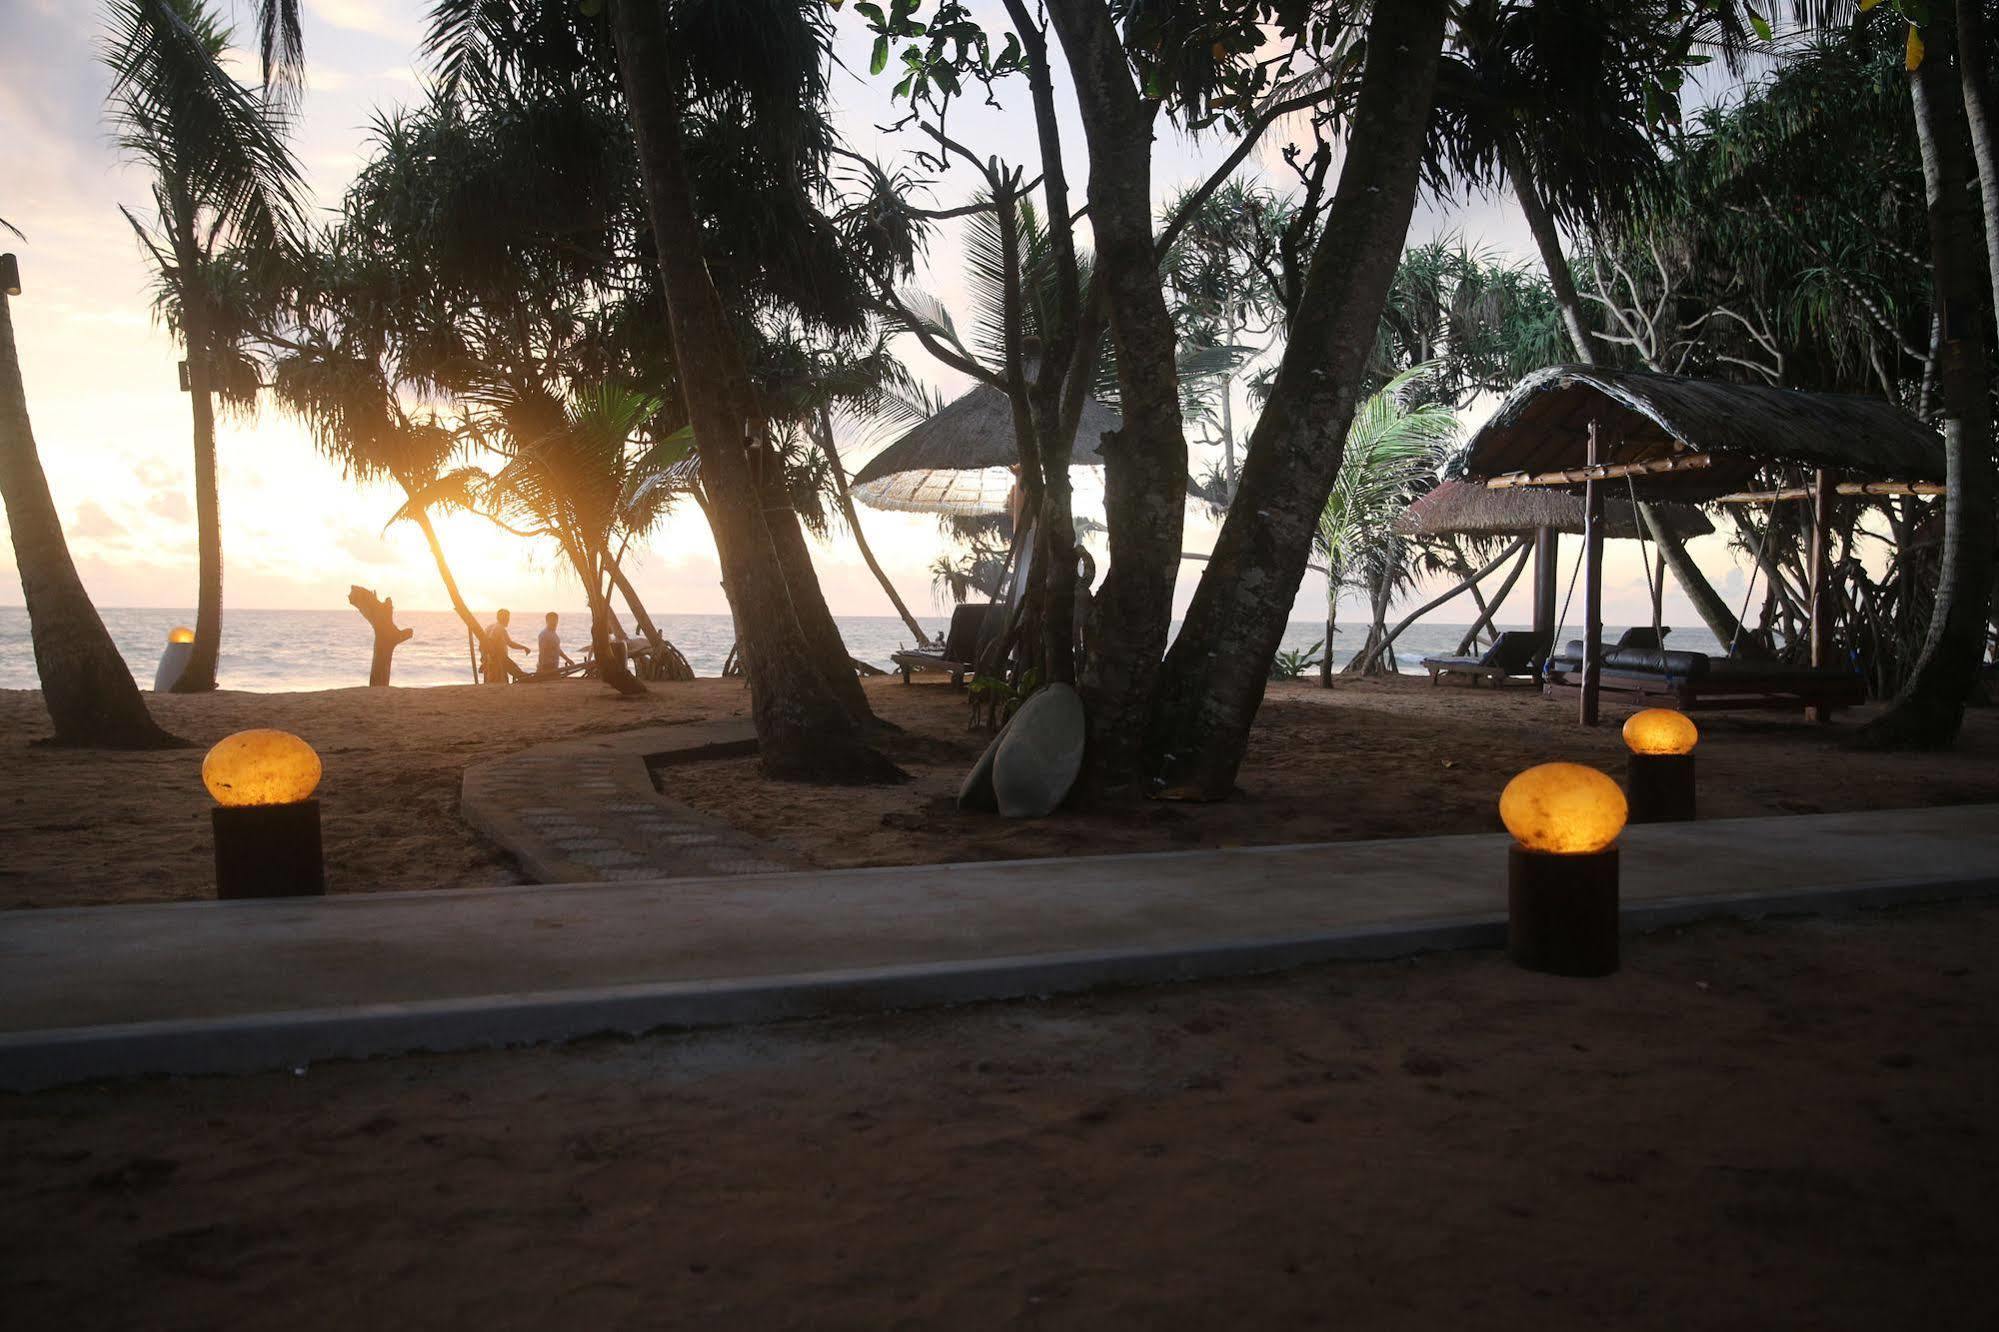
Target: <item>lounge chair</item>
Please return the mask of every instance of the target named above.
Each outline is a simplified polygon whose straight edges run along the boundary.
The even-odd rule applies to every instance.
[[[1813,668],[1708,656],[1698,652],[1620,647],[1604,652],[1598,684],[1603,693],[1624,695],[1639,706],[1663,700],[1682,711],[1767,708],[1815,708],[1823,718],[1837,707],[1854,706],[1865,701],[1865,683],[1859,675],[1843,667]],[[1582,677],[1582,642],[1575,639],[1547,663],[1546,686],[1549,696],[1573,696],[1580,692]]]
[[[1421,663],[1428,672],[1433,686],[1446,674],[1467,676],[1475,688],[1480,679],[1492,680],[1496,688],[1515,678],[1538,678],[1540,661],[1550,645],[1550,635],[1531,631],[1503,631],[1487,651],[1478,657],[1449,656],[1425,657]]]
[[[915,672],[949,673],[953,686],[961,685],[966,676],[976,673],[977,652],[990,616],[1003,608],[990,604],[965,604],[954,609],[949,630],[942,644],[892,653],[891,658],[906,685],[910,683]]]

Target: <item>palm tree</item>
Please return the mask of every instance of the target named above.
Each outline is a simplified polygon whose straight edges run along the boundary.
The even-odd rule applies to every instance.
[[[1389,527],[1436,468],[1459,428],[1455,411],[1444,403],[1408,404],[1406,394],[1436,368],[1426,363],[1401,372],[1360,405],[1349,428],[1342,465],[1319,517],[1313,545],[1325,562],[1327,581],[1325,649],[1320,662],[1320,683],[1330,686],[1339,594],[1358,581],[1368,587],[1376,611],[1368,642],[1353,660],[1368,661],[1393,593],[1408,580],[1404,544]]]
[[[283,115],[251,94],[219,66],[230,35],[201,0],[113,0],[103,60],[114,76],[108,106],[123,149],[151,171],[154,215],[148,224],[125,211],[156,271],[156,311],[182,342],[192,414],[199,572],[195,641],[188,665],[173,689],[183,693],[215,688],[222,618],[222,562],[215,454],[215,399],[245,410],[253,404],[259,377],[243,346],[251,330],[241,303],[247,276],[290,252],[301,221],[303,183],[282,137]]]
[[[150,717],[129,670],[91,602],[72,561],[35,447],[14,336],[8,292],[0,289],[0,487],[31,627],[32,644],[45,704],[55,728],[54,743],[98,748],[145,749],[172,747],[185,743],[163,731]]]

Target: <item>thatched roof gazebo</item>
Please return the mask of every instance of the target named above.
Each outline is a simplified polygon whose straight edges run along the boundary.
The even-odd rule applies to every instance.
[[[856,473],[852,491],[856,499],[877,509],[971,515],[1005,513],[1014,478],[1011,469],[1018,459],[1011,402],[1002,390],[981,383],[887,446]],[[1101,434],[1122,427],[1118,413],[1091,397],[1084,404],[1077,433],[1073,466],[1102,466],[1097,445]]]
[[[1813,393],[1643,372],[1559,365],[1524,377],[1470,442],[1459,464],[1463,477],[1495,491],[1528,490],[1580,493],[1585,511],[1584,644],[1578,688],[1582,722],[1593,725],[1598,716],[1603,543],[1611,499],[1762,503],[1808,498],[1813,504],[1811,572],[1811,664],[1827,666],[1826,618],[1819,613],[1829,569],[1826,536],[1835,495],[1938,495],[1946,475],[1943,443],[1934,431],[1888,401],[1851,395]],[[1753,489],[1756,483],[1791,468],[1805,484]]]
[[[1747,488],[1772,465],[1822,469],[1920,488],[1944,480],[1944,452],[1938,435],[1906,412],[1882,399],[1796,391],[1645,372],[1556,365],[1523,378],[1472,440],[1462,460],[1462,473],[1495,488],[1530,486],[1581,487],[1588,467],[1641,500],[1710,501]],[[1592,425],[1599,445],[1594,460],[1587,455]]]

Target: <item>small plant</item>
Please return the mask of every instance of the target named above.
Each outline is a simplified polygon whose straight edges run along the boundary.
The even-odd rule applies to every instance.
[[[1027,698],[1039,688],[1038,672],[1030,668],[1011,683],[1003,677],[978,675],[968,684],[967,691],[972,713],[971,727],[976,730],[983,724],[988,730],[996,730],[1009,720]]]
[[[1321,639],[1304,650],[1279,651],[1272,659],[1269,670],[1269,679],[1274,680],[1296,680],[1320,665],[1320,651],[1325,640]]]

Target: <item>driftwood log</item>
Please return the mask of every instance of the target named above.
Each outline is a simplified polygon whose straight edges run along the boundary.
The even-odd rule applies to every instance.
[[[394,607],[392,598],[380,598],[371,590],[353,584],[350,588],[348,600],[370,625],[375,633],[369,680],[369,686],[387,686],[390,682],[393,652],[397,646],[413,637],[414,629],[397,627],[394,623]]]

